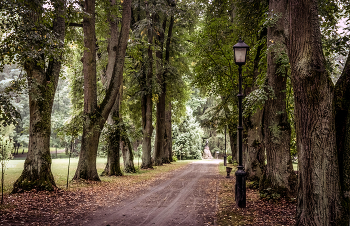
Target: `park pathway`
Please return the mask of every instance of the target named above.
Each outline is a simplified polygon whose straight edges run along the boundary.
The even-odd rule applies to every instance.
[[[217,203],[218,164],[220,160],[205,160],[196,162],[190,164],[183,169],[178,171],[169,178],[144,190],[133,197],[128,197],[117,205],[112,207],[99,209],[90,214],[87,218],[83,219],[84,225],[99,226],[116,225],[131,226],[140,225],[144,226],[151,225],[158,225],[162,226],[171,225],[213,225],[215,220],[215,214]]]

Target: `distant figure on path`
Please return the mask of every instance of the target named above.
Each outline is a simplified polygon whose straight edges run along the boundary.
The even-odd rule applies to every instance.
[[[203,155],[203,159],[213,159],[213,158],[208,145],[208,139],[206,142],[206,146],[205,146]]]

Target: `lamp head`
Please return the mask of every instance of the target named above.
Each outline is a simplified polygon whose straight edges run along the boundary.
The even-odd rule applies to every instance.
[[[244,65],[246,62],[246,56],[249,49],[249,46],[246,44],[240,39],[239,39],[238,43],[233,46],[234,54],[235,63],[238,65]]]

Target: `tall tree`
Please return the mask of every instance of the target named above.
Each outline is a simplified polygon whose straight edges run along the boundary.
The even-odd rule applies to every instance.
[[[163,17],[162,27],[157,29],[156,33],[158,49],[156,53],[158,65],[157,79],[159,84],[161,88],[157,105],[157,109],[156,134],[155,145],[154,164],[159,165],[170,162],[169,155],[169,143],[167,140],[170,134],[166,129],[171,130],[171,123],[165,121],[172,119],[166,116],[166,106],[167,82],[168,84],[167,77],[169,73],[167,69],[170,65],[170,46],[174,23],[174,16],[172,15],[174,10],[175,4],[174,2],[168,0],[166,6],[164,7],[168,9],[164,14]],[[164,45],[165,39],[166,37],[165,55],[165,59],[163,59]],[[167,26],[167,21],[169,20],[169,16],[170,18],[167,35],[165,35]],[[171,104],[168,105],[168,110],[171,114]]]
[[[52,190],[56,185],[51,170],[50,140],[51,130],[51,115],[54,98],[60,73],[62,61],[62,50],[64,45],[65,31],[65,20],[66,0],[50,1],[52,7],[48,8],[44,7],[44,1],[27,2],[21,1],[4,1],[1,3],[3,12],[9,14],[2,18],[5,25],[8,29],[7,39],[3,42],[7,48],[4,52],[9,56],[1,59],[3,64],[5,58],[8,63],[17,63],[25,69],[28,82],[30,117],[28,154],[24,164],[24,168],[21,175],[14,184],[13,192],[19,192],[23,190],[37,189],[40,190]]]
[[[273,96],[269,96],[265,103],[264,110],[264,144],[266,152],[267,164],[263,179],[260,182],[260,189],[271,188],[277,193],[285,195],[293,195],[295,191],[297,179],[293,169],[290,152],[291,128],[286,110],[286,89],[289,63],[285,41],[286,39],[285,33],[287,17],[287,7],[288,5],[286,0],[269,0],[269,20],[274,21],[267,29],[267,41],[268,45],[267,60],[266,92],[273,90]]]
[[[109,58],[113,57],[113,64],[111,72],[111,76],[105,76],[111,80],[106,83],[107,90],[105,96],[100,105],[97,105],[96,72],[96,43],[95,20],[95,0],[86,0],[82,5],[85,13],[83,19],[84,45],[85,49],[83,59],[84,87],[84,114],[85,122],[83,126],[83,134],[79,162],[74,178],[75,180],[80,179],[99,180],[96,167],[96,161],[98,144],[101,131],[115,103],[115,100],[120,90],[121,82],[120,77],[122,76],[126,49],[129,36],[130,23],[131,19],[131,0],[124,0],[122,4],[123,8],[122,15],[122,20],[120,29],[120,33],[117,44],[113,45],[112,50],[116,52],[115,57],[113,54],[109,54]]]
[[[341,225],[341,196],[337,152],[336,148],[334,99],[334,86],[326,69],[326,63],[322,48],[320,26],[318,15],[317,0],[297,0],[289,2],[290,11],[288,53],[291,66],[292,82],[294,92],[295,106],[295,115],[297,138],[297,147],[299,159],[298,190],[297,217],[297,225]]]
[[[115,176],[121,176],[122,172],[120,166],[120,146],[121,132],[119,123],[121,122],[120,106],[122,99],[122,88],[123,74],[121,73],[118,79],[119,91],[116,98],[112,109],[107,120],[108,125],[107,130],[107,163],[102,175]],[[119,37],[120,33],[118,29],[119,20],[118,20],[117,16],[109,12],[108,16],[110,28],[110,34],[108,48],[108,52],[109,56],[107,65],[104,74],[102,74],[101,79],[106,87],[108,83],[112,79],[115,62],[116,52],[113,48],[116,48],[118,45]],[[112,0],[110,3],[111,8],[118,6],[116,0]]]
[[[157,68],[157,81],[160,86],[160,93],[158,96],[158,101],[156,105],[156,133],[154,149],[154,165],[162,165],[165,158],[164,147],[165,142],[164,138],[165,134],[165,109],[166,105],[165,101],[166,93],[166,84],[164,76],[163,61],[164,42],[165,36],[165,32],[167,23],[167,19],[166,15],[163,15],[163,23],[161,23],[160,16],[159,12],[155,15],[155,19],[154,23],[156,24],[155,29],[156,39],[156,44],[158,48],[156,52],[157,62],[156,66]]]
[[[345,222],[349,222],[349,216],[350,188],[350,55],[349,55],[344,68],[341,76],[337,82],[335,86],[334,100],[335,104],[335,120],[336,136],[336,140],[338,155],[339,164],[340,180],[341,185],[342,193],[344,197],[343,206],[345,207],[344,212],[343,218]]]
[[[148,57],[147,61],[143,63],[142,74],[142,86],[145,91],[141,98],[142,118],[143,135],[142,152],[142,163],[141,168],[152,168],[151,149],[151,139],[153,131],[152,118],[152,112],[153,104],[152,99],[152,95],[153,63],[153,38],[154,34],[152,24],[151,26],[151,22],[147,29],[148,47],[147,55]],[[149,11],[150,7],[146,1],[146,15],[150,15]],[[148,16],[148,21],[153,20],[153,16]]]

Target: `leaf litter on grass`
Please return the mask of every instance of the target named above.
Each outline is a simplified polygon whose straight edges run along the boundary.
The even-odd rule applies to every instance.
[[[146,188],[155,182],[164,179],[172,173],[186,166],[190,162],[179,164],[168,164],[163,167],[159,167],[155,170],[141,170],[141,173],[133,175],[127,175],[119,177],[103,177],[101,182],[70,182],[70,190],[57,189],[51,192],[43,191],[37,191],[33,190],[28,192],[7,195],[5,201],[5,205],[0,208],[1,225],[16,224],[49,225],[56,225],[69,224],[84,225],[84,221],[80,222],[75,221],[82,218],[85,214],[93,214],[94,211],[102,207],[108,207],[119,204],[119,202],[129,196],[136,194],[136,192]]]

